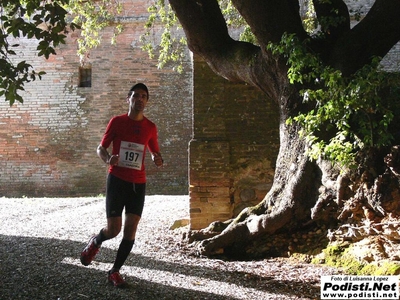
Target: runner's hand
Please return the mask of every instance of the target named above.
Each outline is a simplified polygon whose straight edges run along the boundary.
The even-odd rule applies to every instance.
[[[163,160],[161,154],[159,153],[154,152],[153,154],[152,152],[152,158],[154,162],[157,167],[162,167],[163,165]]]
[[[119,159],[119,155],[111,155],[109,161],[108,160],[109,165],[116,166],[114,165],[118,165]]]

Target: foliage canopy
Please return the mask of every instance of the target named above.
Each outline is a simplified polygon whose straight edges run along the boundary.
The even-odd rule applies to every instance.
[[[302,134],[310,143],[309,156],[313,159],[317,159],[321,156],[341,166],[350,167],[354,165],[357,151],[389,146],[395,137],[389,129],[395,115],[400,113],[400,88],[397,75],[385,72],[380,64],[381,58],[374,58],[372,63],[365,66],[349,77],[344,77],[341,72],[323,64],[317,55],[307,50],[307,40],[302,45],[294,35],[284,35],[280,44],[270,44],[269,48],[276,54],[286,56],[289,65],[288,78],[292,84],[300,86],[300,94],[303,98],[303,102],[312,104],[309,111],[288,119],[286,123],[299,122],[303,128]]]
[[[45,56],[47,59],[51,54],[55,54],[54,48],[60,44],[65,42],[67,24],[66,19],[67,11],[61,6],[67,2],[64,0],[57,2],[45,2],[34,0],[19,1],[7,0],[3,0],[0,9],[0,77],[0,96],[4,96],[11,106],[16,101],[24,102],[18,91],[24,90],[24,84],[42,76],[45,72],[40,72],[36,73],[28,62],[24,61],[14,61],[12,56],[16,55],[16,50],[19,44],[10,44],[8,37],[19,38],[38,39],[38,44],[37,48],[39,56]],[[70,24],[71,29],[75,28],[75,24]]]
[[[61,44],[65,44],[66,38],[69,32],[79,28],[81,36],[78,40],[78,54],[83,64],[85,56],[90,49],[99,45],[101,41],[100,31],[114,22],[116,14],[120,12],[121,7],[117,2],[102,0],[97,1],[73,0],[42,1],[37,0],[3,0],[0,9],[0,96],[4,96],[11,106],[17,101],[22,103],[23,99],[20,92],[24,90],[24,84],[37,79],[44,75],[44,71],[36,72],[31,64],[26,61],[18,61],[16,51],[20,45],[14,41],[24,38],[37,40],[37,54],[46,58],[56,54],[56,48]],[[115,24],[115,35],[121,32],[122,28],[120,24]]]

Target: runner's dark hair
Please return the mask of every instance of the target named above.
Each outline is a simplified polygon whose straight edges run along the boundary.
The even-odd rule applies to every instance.
[[[145,84],[141,83],[136,83],[138,84],[133,85],[129,91],[128,95],[131,95],[134,90],[139,89],[145,90],[148,96],[149,96],[149,92],[147,86]]]

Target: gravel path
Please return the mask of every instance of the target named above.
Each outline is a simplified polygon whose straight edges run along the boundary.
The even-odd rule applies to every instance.
[[[186,250],[181,238],[188,228],[169,229],[176,219],[188,219],[188,196],[147,196],[143,215],[137,234],[137,241],[131,254],[121,272],[129,284],[127,289],[117,289],[106,283],[106,271],[111,268],[121,236],[104,243],[95,261],[87,267],[80,265],[79,256],[91,235],[96,233],[105,225],[104,201],[103,197],[85,198],[26,198],[18,199],[0,198],[0,265],[0,299],[44,299],[48,300],[113,299],[141,299],[145,300],[162,299],[210,299],[214,300],[227,299],[319,299],[320,275],[339,274],[333,269],[305,264],[296,264],[284,259],[269,259],[245,262],[201,258],[190,256]]]

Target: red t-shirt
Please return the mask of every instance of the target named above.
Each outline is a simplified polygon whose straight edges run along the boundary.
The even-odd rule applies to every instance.
[[[145,117],[140,121],[135,121],[128,117],[128,113],[120,116],[113,117],[108,124],[106,131],[100,145],[107,149],[113,143],[112,155],[119,155],[119,164],[116,166],[110,166],[109,172],[117,177],[129,182],[138,183],[145,183],[146,179],[144,162],[146,150],[148,148],[150,152],[159,152],[159,149],[156,125]]]

